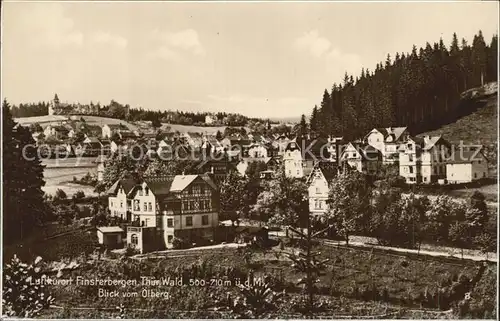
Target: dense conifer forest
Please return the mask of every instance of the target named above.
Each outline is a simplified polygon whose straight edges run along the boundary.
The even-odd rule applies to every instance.
[[[466,90],[497,80],[498,38],[495,34],[488,46],[480,30],[470,44],[464,38],[460,41],[457,35],[453,33],[453,40],[449,47],[441,40],[435,44],[428,43],[422,48],[413,47],[410,53],[397,53],[393,56],[388,55],[386,61],[377,64],[375,70],[363,69],[360,76],[355,79],[346,73],[342,84],[334,84],[329,92],[326,88],[320,105],[314,107],[310,119],[310,129],[314,134],[342,136],[348,140],[361,137],[375,127],[407,126],[412,134],[416,134],[437,128],[445,124],[452,122],[467,113],[465,104],[460,95]]]

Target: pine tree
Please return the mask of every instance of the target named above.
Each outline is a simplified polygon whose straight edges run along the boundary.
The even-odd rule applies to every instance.
[[[3,148],[2,152],[3,158],[3,197],[4,241],[8,244],[24,238],[32,231],[35,226],[43,221],[48,211],[44,201],[44,193],[41,188],[44,186],[45,182],[43,178],[43,167],[39,158],[35,144],[29,129],[18,125],[13,121],[8,102],[5,99],[2,106],[3,118],[2,128],[3,134]]]
[[[320,110],[319,115],[320,113],[320,119],[318,123],[318,132],[319,130],[321,136],[325,137],[331,134],[332,129],[332,125],[329,121],[333,117],[331,108],[331,104],[330,95],[326,89],[325,89],[323,94],[323,98],[321,103]]]
[[[319,111],[317,105],[315,105],[311,114],[310,121],[310,128],[311,134],[317,135],[316,134],[318,133],[319,123]]]
[[[474,38],[472,46],[472,53],[473,71],[475,83],[479,82],[480,86],[484,84],[484,75],[486,70],[487,58],[486,46],[481,29]]]

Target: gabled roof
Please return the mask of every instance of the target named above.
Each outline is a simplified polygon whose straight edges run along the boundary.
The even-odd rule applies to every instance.
[[[325,146],[328,146],[329,144],[327,140],[323,138],[313,139],[304,139],[298,138],[289,142],[286,146],[285,151],[292,150],[302,150],[304,147],[304,155],[306,159],[311,158],[311,154],[318,158],[325,157],[327,160],[330,156],[330,154]]]
[[[169,194],[171,191],[171,187],[174,180],[174,176],[164,176],[162,177],[148,177],[144,178],[144,181],[155,196],[163,196]]]
[[[407,127],[388,127],[384,128],[375,128],[366,135],[365,140],[369,134],[375,130],[379,132],[383,135],[384,139],[384,141],[386,141],[388,137],[392,137],[394,142],[398,141],[406,130],[407,130]]]
[[[124,179],[118,180],[110,187],[106,193],[106,194],[110,195],[111,194],[116,195],[120,186],[123,188],[125,193],[128,194],[133,188],[136,184],[136,180],[130,178],[128,179]]]
[[[88,137],[83,141],[86,143],[94,144],[98,144],[100,145],[101,143],[98,138],[94,137]]]
[[[325,179],[329,183],[336,177],[337,173],[337,167],[335,163],[329,162],[318,162],[314,167],[309,176],[307,180],[307,184],[311,183],[315,172],[320,171]]]
[[[436,146],[441,145],[449,146],[450,144],[443,138],[439,135],[440,136],[425,136],[424,139],[425,144],[424,146],[424,150],[429,150]]]

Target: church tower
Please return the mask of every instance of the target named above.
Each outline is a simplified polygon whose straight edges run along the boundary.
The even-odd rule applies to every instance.
[[[54,115],[56,110],[58,110],[59,104],[59,99],[57,94],[55,94],[54,98],[49,105],[48,111],[48,115]]]

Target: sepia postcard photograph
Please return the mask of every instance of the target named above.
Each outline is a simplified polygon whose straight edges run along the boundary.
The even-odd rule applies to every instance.
[[[498,319],[498,57],[499,2],[493,1],[15,1],[1,1],[1,266],[0,319],[360,319]]]

